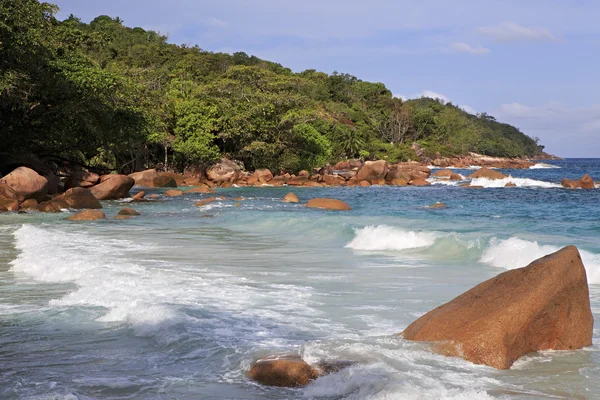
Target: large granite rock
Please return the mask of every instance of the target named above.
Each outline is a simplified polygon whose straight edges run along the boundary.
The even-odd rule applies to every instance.
[[[32,198],[42,202],[48,193],[48,179],[40,175],[32,169],[27,167],[18,167],[2,178],[0,180],[0,184],[4,184],[8,186],[16,193],[18,202]]]
[[[212,181],[216,182],[220,182],[231,181],[236,179],[241,170],[239,166],[234,162],[226,158],[222,158],[219,162],[214,165],[207,170],[207,177]]]
[[[436,351],[449,356],[458,356],[477,364],[483,364],[499,369],[508,369],[521,356],[541,350],[574,350],[592,344],[593,317],[591,313],[586,272],[577,248],[573,246],[568,246],[552,254],[539,259],[525,267],[508,271],[480,284],[449,302],[429,312],[415,321],[402,332],[404,338],[410,340],[432,342]]]
[[[509,177],[505,175],[498,171],[489,169],[484,167],[484,168],[479,169],[474,172],[467,177],[471,179],[482,178],[486,178],[491,180],[504,179]]]
[[[307,207],[312,208],[317,208],[331,210],[351,210],[351,208],[348,204],[343,201],[335,199],[329,198],[313,198],[307,202]]]
[[[129,197],[129,190],[135,185],[135,180],[128,176],[117,174],[112,174],[108,175],[103,175],[101,178],[100,183],[90,188],[91,193],[99,200],[114,200]]]
[[[358,181],[371,181],[375,179],[385,179],[386,175],[388,171],[388,166],[387,161],[383,160],[378,160],[376,161],[366,161],[357,173],[356,177]]]
[[[278,358],[273,358],[261,359],[255,362],[248,373],[248,377],[253,380],[264,385],[280,387],[293,387],[304,386],[319,376],[318,370],[312,367],[300,358],[296,356],[286,356]]]

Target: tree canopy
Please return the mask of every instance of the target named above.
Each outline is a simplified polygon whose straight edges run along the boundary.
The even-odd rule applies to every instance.
[[[471,115],[453,104],[427,98],[404,101],[393,97],[384,84],[366,82],[348,74],[334,72],[330,74],[311,70],[295,73],[281,65],[240,52],[232,54],[207,52],[198,47],[170,44],[164,35],[138,27],[128,28],[121,19],[102,15],[85,24],[72,15],[62,22],[55,18],[56,6],[34,0],[4,0],[0,5],[0,131],[2,151],[58,155],[84,163],[115,169],[131,168],[131,161],[142,158],[146,165],[164,163],[176,168],[211,163],[224,155],[244,163],[247,168],[268,168],[293,172],[321,166],[325,163],[354,157],[387,159],[392,162],[418,158],[410,146],[419,142],[428,157],[460,154],[471,151],[488,155],[515,157],[536,155],[544,148],[515,127],[497,121],[487,114]]]

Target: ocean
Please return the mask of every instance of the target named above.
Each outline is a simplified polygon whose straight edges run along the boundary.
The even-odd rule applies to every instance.
[[[560,187],[561,177],[578,178],[587,172],[600,181],[600,159],[570,159],[542,162],[529,170],[501,170],[512,177],[503,181],[475,180],[483,189],[468,189],[449,182],[436,182],[432,187],[244,188],[217,189],[220,195],[245,198],[241,201],[217,201],[199,209],[193,202],[211,196],[196,193],[154,202],[132,204],[142,215],[123,222],[111,219],[128,201],[103,201],[107,221],[69,222],[64,219],[73,212],[54,214],[0,214],[0,399],[600,399],[600,328],[594,328],[593,347],[567,352],[549,351],[524,356],[509,370],[502,371],[429,352],[425,346],[395,336],[418,317],[485,280],[574,243],[579,248],[587,271],[592,309],[596,321],[600,321],[600,190],[567,190]],[[291,389],[263,387],[248,380],[246,374],[254,360],[267,355],[297,353],[310,363],[325,360],[351,360],[357,363],[339,372],[318,379],[306,387]],[[291,190],[304,202],[313,197],[335,197],[353,206],[349,212],[322,211],[280,201]],[[449,207],[435,210],[426,206],[442,201]],[[162,189],[149,189],[146,193],[163,193]],[[509,180],[518,187],[503,188]],[[466,176],[472,171],[456,170]]]

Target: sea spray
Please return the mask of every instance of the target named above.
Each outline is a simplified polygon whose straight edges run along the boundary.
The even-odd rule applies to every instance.
[[[558,251],[561,247],[550,245],[542,245],[535,241],[529,241],[521,239],[517,237],[511,237],[504,240],[492,238],[488,247],[482,255],[480,261],[495,267],[507,269],[513,269],[523,267],[535,260],[551,253]],[[579,249],[586,271],[589,284],[600,284],[600,255]]]
[[[357,250],[375,251],[378,250],[401,250],[432,246],[437,238],[436,233],[430,232],[422,232],[408,231],[384,225],[370,226],[362,228],[356,229],[356,235],[352,241],[345,246]]]

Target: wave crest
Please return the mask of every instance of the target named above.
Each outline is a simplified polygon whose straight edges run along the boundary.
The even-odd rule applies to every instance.
[[[344,247],[356,250],[378,251],[385,250],[401,250],[425,247],[428,247],[434,244],[437,236],[434,232],[422,232],[408,231],[384,225],[368,226],[363,228],[355,229],[355,238]]]

